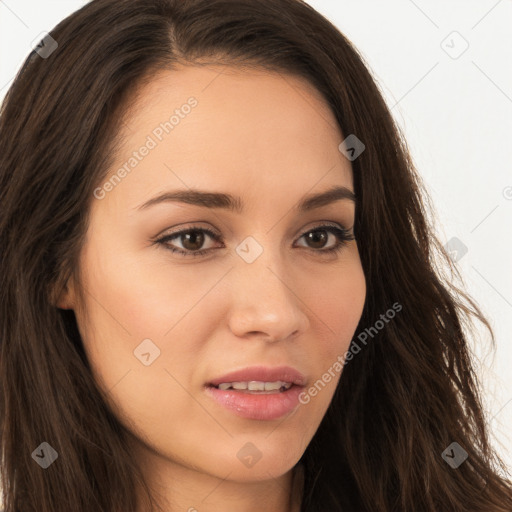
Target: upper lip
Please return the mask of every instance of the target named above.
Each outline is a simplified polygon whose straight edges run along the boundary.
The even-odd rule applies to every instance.
[[[303,374],[291,367],[287,366],[272,367],[258,366],[253,366],[237,370],[214,379],[207,384],[217,386],[222,383],[257,381],[264,382],[274,382],[278,381],[287,382],[300,386],[304,386],[306,380]]]

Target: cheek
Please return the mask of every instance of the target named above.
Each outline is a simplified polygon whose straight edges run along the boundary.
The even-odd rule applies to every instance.
[[[302,394],[301,403],[305,413],[309,418],[317,418],[319,424],[327,409],[334,394],[344,368],[344,358],[353,338],[362,314],[366,297],[366,283],[363,270],[358,257],[343,264],[343,268],[331,273],[329,279],[324,276],[315,280],[317,286],[313,289],[312,279],[308,278],[307,286],[303,286],[301,298],[310,310],[312,335],[315,345],[305,347],[305,355],[310,363],[314,377]],[[313,435],[316,427],[311,424],[310,434]]]
[[[186,283],[182,273],[176,273],[172,286],[168,286],[162,269],[152,269],[119,256],[115,262],[90,259],[85,281],[87,317],[77,317],[86,353],[96,381],[105,394],[106,399],[124,426],[143,438],[151,431],[150,438],[163,439],[169,436],[170,425],[191,424],[196,417],[205,416],[203,412],[183,389],[191,389],[190,372],[197,364],[194,337],[187,314],[205,291],[191,289]],[[179,428],[172,429],[175,437],[179,436]]]
[[[178,266],[172,269],[165,259],[154,260],[147,258],[145,262],[141,253],[108,246],[104,243],[101,251],[96,247],[91,247],[84,259],[86,263],[85,284],[88,291],[87,298],[92,324],[101,326],[102,333],[116,334],[122,339],[129,339],[131,343],[148,338],[161,339],[191,310],[198,301],[218,279],[218,275],[203,278],[189,270],[185,271]],[[153,251],[151,247],[145,251]]]
[[[364,273],[358,257],[344,264],[344,267],[331,272],[328,277],[316,281],[316,287],[311,283],[304,289],[306,294],[302,299],[314,313],[313,317],[324,341],[321,345],[323,356],[333,359],[342,354],[347,350],[361,317],[366,297],[366,283]]]
[[[166,389],[171,397],[179,397],[181,388],[166,371],[167,368],[183,385],[190,386],[190,371],[197,366],[199,351],[204,340],[208,339],[217,301],[208,300],[207,293],[219,279],[218,273],[205,272],[205,276],[178,268],[170,269],[167,261],[141,263],[140,254],[112,248],[103,242],[101,252],[92,243],[84,257],[84,279],[87,316],[76,315],[88,359],[98,382],[105,391],[109,392],[114,388],[121,393],[120,402],[124,400],[123,388],[130,403],[149,406],[156,400],[154,389]],[[143,364],[144,354],[149,353],[149,366]]]

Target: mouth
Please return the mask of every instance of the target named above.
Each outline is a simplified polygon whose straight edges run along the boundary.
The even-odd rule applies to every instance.
[[[277,420],[297,409],[300,403],[300,396],[305,387],[283,381],[271,382],[255,381],[239,382],[221,383],[217,385],[210,384],[203,387],[207,396],[215,405],[236,416],[250,420],[267,421]],[[268,387],[273,389],[261,389]]]
[[[230,390],[248,394],[276,394],[285,392],[295,385],[291,382],[279,381],[270,382],[258,381],[239,381],[235,382],[224,382],[217,385],[212,384],[206,385],[222,391],[226,391]]]
[[[262,366],[252,366],[233,371],[224,375],[211,380],[207,385],[215,387],[224,390],[231,388],[235,390],[262,391],[274,391],[279,390],[283,387],[288,388],[294,385],[300,386],[304,386],[306,382],[304,375],[294,368],[289,366],[270,367]]]
[[[264,421],[276,420],[296,409],[300,402],[299,398],[306,384],[306,377],[297,370],[289,366],[270,367],[262,366],[253,366],[236,370],[216,378],[205,384],[204,389],[208,397],[225,410],[237,416],[248,419]]]

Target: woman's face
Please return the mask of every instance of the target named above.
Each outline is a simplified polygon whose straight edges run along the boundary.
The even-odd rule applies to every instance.
[[[139,100],[122,129],[126,137],[107,178],[95,190],[87,236],[79,264],[86,302],[80,307],[71,281],[58,306],[74,309],[88,359],[97,380],[122,423],[133,436],[135,449],[161,471],[177,466],[219,478],[240,481],[260,481],[285,474],[298,462],[328,409],[341,373],[332,369],[347,350],[362,313],[366,288],[356,240],[344,241],[334,229],[353,231],[355,204],[350,198],[313,202],[308,209],[299,208],[307,197],[340,186],[354,192],[351,164],[337,149],[344,138],[332,113],[316,89],[302,80],[277,73],[208,66],[162,71],[140,91]],[[211,381],[292,381],[294,376],[283,372],[222,378],[230,372],[255,367],[278,368],[288,366],[303,375],[303,393],[320,380],[317,394],[298,401],[297,383],[288,392],[210,389]],[[164,194],[191,190],[239,197],[239,209],[227,209],[225,200],[198,204],[168,199],[142,205]],[[195,231],[170,237],[193,227]],[[339,245],[339,252],[324,252]],[[331,379],[321,378],[331,369]]]

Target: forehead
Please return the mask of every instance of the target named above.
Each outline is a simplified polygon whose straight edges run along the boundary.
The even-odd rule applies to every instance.
[[[133,152],[151,142],[152,149],[129,171],[130,177],[114,192],[141,197],[162,190],[165,186],[187,188],[230,189],[235,193],[246,190],[263,191],[286,189],[290,194],[301,195],[317,183],[322,189],[332,185],[352,186],[352,173],[350,163],[339,151],[338,147],[343,138],[333,113],[319,91],[303,78],[266,70],[207,65],[203,66],[180,66],[171,70],[161,70],[139,87],[123,119],[122,142],[110,175],[128,162]]]

